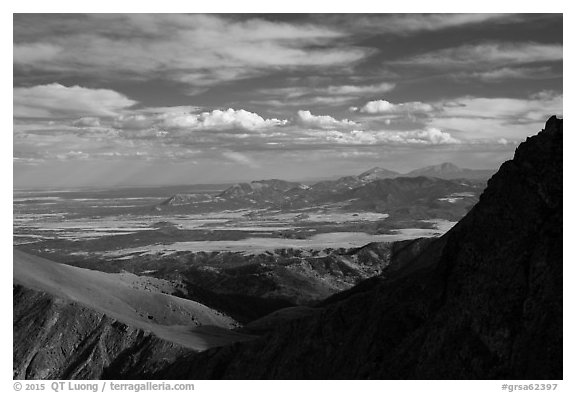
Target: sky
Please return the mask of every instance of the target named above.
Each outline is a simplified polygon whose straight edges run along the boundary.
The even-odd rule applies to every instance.
[[[95,14],[13,14],[13,186],[17,188],[154,185],[220,183],[273,178],[307,181],[356,174],[375,166],[403,172],[427,165],[450,162],[462,167],[482,169],[495,168],[512,157],[517,144],[541,130],[550,115],[562,116],[563,15],[559,14]]]

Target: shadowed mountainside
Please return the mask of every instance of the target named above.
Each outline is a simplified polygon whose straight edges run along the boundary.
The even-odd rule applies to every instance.
[[[471,212],[443,237],[434,241],[415,259],[386,270],[381,277],[371,279],[324,302],[318,311],[278,326],[263,337],[253,341],[184,356],[161,372],[146,375],[155,378],[315,379],[562,379],[562,120],[551,117],[544,131],[528,139],[517,148],[514,159],[503,164]],[[129,372],[115,376],[131,377]]]

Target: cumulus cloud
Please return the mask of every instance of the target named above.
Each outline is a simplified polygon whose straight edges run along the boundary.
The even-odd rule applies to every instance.
[[[328,129],[341,128],[348,128],[357,126],[358,124],[353,121],[347,120],[349,119],[338,120],[330,116],[324,115],[313,115],[310,111],[304,110],[299,110],[297,114],[299,123],[312,128]]]
[[[408,132],[407,137],[407,141],[415,141],[415,143],[421,142],[434,145],[443,144],[457,144],[461,141],[453,137],[447,132],[442,131],[436,128],[429,128],[422,131]]]
[[[326,134],[326,139],[332,142],[340,144],[359,145],[372,145],[376,144],[397,145],[441,145],[458,144],[462,142],[455,138],[449,133],[436,128],[428,128],[423,130],[407,131],[373,131],[355,130],[348,132],[331,131]]]
[[[173,145],[187,145],[191,144],[207,146],[224,145],[237,143],[239,139],[272,137],[277,133],[271,129],[287,125],[289,121],[273,118],[265,118],[256,113],[240,109],[213,110],[195,113],[190,113],[189,110],[196,110],[196,107],[180,107],[172,110],[168,108],[152,108],[148,110],[140,110],[117,117],[110,125],[117,132],[120,137],[130,140],[154,140]]]
[[[107,117],[116,116],[121,110],[133,106],[136,102],[115,91],[106,89],[93,89],[76,86],[67,87],[57,83],[28,87],[17,87],[13,89],[14,117],[41,118],[76,118],[84,116],[102,116]]]
[[[214,110],[210,112],[203,112],[199,114],[177,114],[168,116],[164,116],[161,126],[168,128],[201,130],[208,129],[224,130],[237,128],[247,130],[256,130],[283,125],[287,124],[287,120],[281,120],[274,118],[266,119],[255,113],[247,111],[243,109],[237,110],[230,108],[226,110]]]
[[[405,114],[426,113],[434,111],[434,107],[430,104],[424,103],[418,101],[395,104],[385,100],[377,100],[368,102],[360,108],[353,107],[349,109],[353,111],[358,111],[362,113],[375,114]]]

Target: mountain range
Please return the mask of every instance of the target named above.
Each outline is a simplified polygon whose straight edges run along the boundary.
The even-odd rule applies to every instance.
[[[453,228],[440,238],[409,243],[408,250],[382,267],[380,274],[308,307],[281,309],[232,332],[233,319],[208,307],[207,313],[227,326],[207,334],[236,337],[202,351],[168,340],[153,329],[165,329],[157,310],[159,296],[148,297],[145,314],[129,317],[115,314],[104,304],[93,303],[101,291],[113,290],[121,304],[127,304],[127,292],[118,277],[68,270],[20,253],[14,253],[14,377],[59,379],[76,378],[133,379],[562,379],[563,265],[562,251],[563,215],[562,120],[551,116],[543,131],[519,145],[512,160],[505,162],[490,180],[475,206]],[[434,184],[460,184],[451,180],[425,177],[372,180],[360,188],[349,186],[334,194],[369,201],[372,195],[386,193],[387,207],[398,203],[392,190],[417,190],[409,206],[427,197],[418,194],[424,185],[434,191]],[[266,199],[278,193],[283,196],[300,186],[276,181],[270,186],[239,187],[229,196],[221,194],[217,198],[232,200],[266,192]],[[206,306],[188,303],[192,321],[199,309]],[[83,280],[95,285],[82,286]],[[145,326],[145,322],[161,326]],[[90,290],[97,291],[92,299]],[[108,282],[108,287],[96,283]]]
[[[468,208],[477,202],[477,197],[484,187],[486,180],[494,171],[461,169],[452,164],[446,163],[440,165],[423,168],[403,175],[386,169],[375,167],[357,176],[347,176],[334,180],[322,181],[309,186],[301,183],[273,179],[234,184],[219,194],[176,194],[154,207],[156,211],[200,212],[249,208],[293,210],[338,203],[343,210],[364,210],[390,213],[391,209],[425,210],[430,212],[440,205],[440,210],[445,210],[446,214],[435,215],[431,214],[424,218],[461,218]],[[464,210],[458,210],[459,204],[464,204]],[[449,210],[459,211],[450,215]]]

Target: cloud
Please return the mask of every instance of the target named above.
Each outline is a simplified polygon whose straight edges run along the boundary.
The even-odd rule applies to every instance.
[[[86,127],[100,127],[101,123],[100,124],[100,119],[95,117],[84,117],[74,121],[72,124],[75,127],[81,128]]]
[[[432,105],[424,103],[418,101],[395,104],[385,100],[377,100],[368,102],[360,108],[354,108],[356,107],[349,108],[353,111],[357,111],[362,113],[375,114],[405,114],[426,113],[434,111],[435,109]]]
[[[360,108],[350,107],[351,111],[359,113],[382,116],[387,120],[419,115],[414,125],[418,127],[425,124],[432,129],[440,129],[458,133],[459,139],[472,143],[476,143],[484,139],[494,141],[498,138],[504,138],[516,141],[523,138],[533,132],[552,115],[563,115],[563,99],[561,94],[551,91],[544,91],[525,98],[464,96],[446,100],[442,100],[425,103],[417,101],[395,104],[384,100],[370,101]]]
[[[18,119],[14,119],[13,124],[13,132],[14,138],[26,138],[32,135],[54,136],[67,134],[72,135],[82,134],[86,137],[100,137],[111,131],[104,128],[99,118],[93,118],[89,117],[74,120],[66,119],[40,119],[34,118]]]
[[[47,43],[34,43],[28,44],[15,44],[13,50],[13,60],[15,65],[32,65],[37,64],[40,62],[54,60],[61,54],[63,48]]]
[[[562,77],[561,73],[554,73],[551,67],[518,67],[514,68],[510,67],[503,67],[480,72],[462,73],[455,76],[458,78],[469,78],[478,79],[487,82],[499,82],[504,80],[517,79],[545,79],[557,77],[560,78]]]
[[[444,29],[488,22],[491,21],[500,21],[504,19],[510,19],[511,15],[501,14],[476,13],[474,14],[433,14],[429,15],[415,14],[393,16],[384,24],[388,32],[398,31],[404,33],[412,33],[422,31],[435,31]]]
[[[354,122],[347,119],[338,120],[330,116],[324,115],[317,116],[306,110],[299,110],[297,114],[298,118],[297,119],[298,122],[308,127],[324,129],[344,128],[348,128],[357,126],[358,124]]]
[[[145,114],[139,113],[134,114],[130,114],[122,115],[114,119],[113,125],[115,128],[127,130],[141,130],[149,128],[153,126],[155,122],[154,117]]]
[[[470,14],[389,14],[365,15],[353,21],[351,28],[355,29],[367,34],[374,34],[384,32],[393,35],[409,35],[424,32],[435,31],[489,22],[509,22],[522,19],[519,15],[505,14],[472,13]],[[335,21],[341,20],[341,18],[336,17]]]
[[[309,106],[314,105],[333,106],[348,105],[363,96],[388,92],[394,89],[396,84],[388,82],[373,84],[363,84],[355,85],[351,84],[316,86],[296,86],[273,88],[260,89],[256,91],[259,97],[265,96],[270,98],[264,100],[260,99],[252,100],[250,102],[262,105],[277,107],[294,106]]]
[[[357,99],[356,97],[346,96],[312,96],[308,97],[304,97],[295,99],[288,99],[284,100],[280,99],[271,99],[261,100],[257,99],[248,101],[252,104],[263,105],[263,106],[279,108],[308,106],[317,105],[330,107],[344,105],[348,105]]]
[[[136,104],[136,102],[115,91],[106,89],[93,89],[76,86],[67,87],[57,83],[28,87],[17,87],[13,89],[14,117],[41,118],[76,118],[84,116],[102,116],[106,117],[117,116],[120,111]]]
[[[330,97],[337,96],[356,97],[368,94],[383,93],[389,92],[395,88],[395,83],[384,82],[382,83],[374,84],[352,85],[348,84],[344,85],[310,86],[296,86],[275,88],[259,89],[258,93],[268,96],[280,97],[284,99],[288,99],[299,98],[307,96],[310,98],[329,95]]]
[[[526,99],[514,98],[491,98],[467,96],[451,100],[445,101],[442,104],[443,109],[442,116],[447,117],[490,118],[495,119],[507,120],[515,122],[538,121],[543,121],[553,114],[562,115],[562,95],[551,92],[542,92]]]
[[[465,67],[479,68],[487,66],[508,66],[516,64],[525,64],[539,62],[561,61],[563,58],[563,50],[561,44],[547,44],[528,42],[518,42],[516,43],[491,43],[475,45],[466,45],[453,48],[448,48],[435,51],[396,61],[393,63],[405,65],[414,65],[430,67],[448,67],[452,68]]]
[[[199,108],[184,106],[171,108],[166,107],[129,110],[114,118],[106,117],[83,117],[76,119],[50,119],[36,118],[14,119],[14,140],[34,150],[45,150],[56,153],[48,157],[61,159],[64,157],[75,158],[71,155],[65,156],[69,151],[80,151],[93,157],[106,157],[105,152],[122,152],[121,157],[165,158],[164,152],[170,147],[169,156],[175,159],[189,157],[188,152],[182,156],[177,153],[191,147],[206,149],[215,148],[232,150],[242,146],[261,146],[267,142],[279,140],[290,140],[289,136],[280,130],[273,129],[285,127],[289,121],[263,117],[258,114],[241,109],[214,110],[195,113],[188,112]],[[136,149],[147,154],[139,156],[132,154]]]
[[[520,98],[494,97],[479,97],[467,96],[435,103],[443,109],[427,120],[428,124],[432,126],[460,132],[465,139],[502,138],[514,140],[519,140],[539,130],[544,122],[552,115],[563,115],[563,99],[561,94],[548,91],[544,91],[524,99]]]
[[[429,145],[442,145],[459,144],[462,142],[448,133],[436,128],[428,128],[423,130],[407,131],[374,131],[354,130],[347,133],[346,132],[332,131],[326,134],[326,139],[337,144],[358,145]]]
[[[175,80],[194,86],[207,86],[222,82],[274,72],[281,69],[290,70],[322,67],[329,68],[352,65],[370,55],[373,51],[369,48],[339,45],[348,34],[330,27],[308,24],[271,21],[256,17],[239,19],[232,16],[191,14],[151,14],[147,15],[125,14],[87,15],[73,17],[53,15],[40,19],[33,15],[15,15],[15,48],[17,55],[16,67],[23,66],[40,71],[70,75],[113,76],[117,78],[139,78],[153,75],[158,78]],[[35,53],[33,48],[42,48],[41,62]]]
[[[145,114],[158,114],[169,113],[167,114],[176,113],[183,113],[198,112],[202,110],[202,107],[197,106],[185,105],[178,106],[154,107],[148,107],[136,110],[134,112]]]
[[[230,108],[224,111],[222,110],[215,110],[198,114],[177,114],[168,116],[164,116],[161,126],[169,129],[173,128],[180,129],[203,130],[209,129],[220,130],[238,129],[251,130],[256,130],[278,126],[287,124],[287,120],[281,120],[274,118],[270,119],[266,119],[255,113],[247,111],[243,109],[237,110]]]
[[[65,161],[68,160],[84,160],[90,158],[90,155],[85,153],[81,151],[69,151],[65,153],[57,154],[55,157],[56,159]]]
[[[436,145],[441,144],[456,144],[461,143],[459,140],[453,137],[447,132],[442,131],[436,128],[429,128],[423,131],[408,132],[408,140],[412,140],[417,141],[422,141],[425,143]]]
[[[174,131],[216,131],[235,130],[258,131],[288,124],[288,120],[272,118],[266,119],[256,113],[240,109],[236,110],[231,108],[224,110],[217,109],[210,111],[191,113],[191,111],[199,111],[198,107],[181,106],[172,108],[157,108],[143,109],[121,115],[114,119],[111,125],[115,128],[126,131],[143,131],[138,133],[126,134],[140,137],[174,135]]]
[[[154,127],[167,127],[171,125],[171,119],[174,119],[173,123],[180,121],[184,124],[185,120],[178,120],[190,117],[198,117],[194,113],[198,114],[202,108],[195,106],[175,106],[171,107],[150,107],[134,110],[129,113],[123,114],[115,118],[112,125],[116,128],[127,130],[142,130]]]
[[[330,86],[316,90],[319,92],[325,92],[330,94],[359,96],[367,94],[385,93],[390,91],[394,89],[396,85],[393,83],[383,82],[385,83],[366,85],[350,85]]]
[[[288,125],[288,119],[265,118],[256,113],[247,111],[243,109],[230,109],[222,110],[218,109],[196,113],[190,113],[189,110],[196,110],[196,107],[181,107],[172,111],[168,108],[152,108],[149,112],[145,110],[139,110],[120,116],[112,121],[109,125],[118,137],[126,140],[139,141],[175,146],[194,146],[230,148],[240,144],[261,143],[262,139],[275,137],[283,133],[273,129]]]

